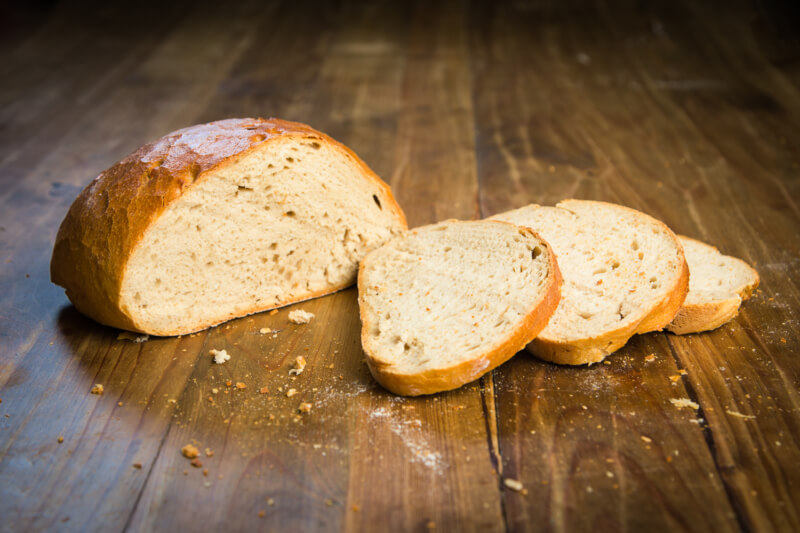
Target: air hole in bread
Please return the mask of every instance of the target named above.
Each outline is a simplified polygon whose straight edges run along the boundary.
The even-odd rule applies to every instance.
[[[242,191],[248,191],[252,192],[253,190],[252,188],[242,185],[238,185],[237,188],[237,192]]]
[[[639,249],[639,244],[637,240],[633,240],[631,244],[631,247],[634,251]]]
[[[291,163],[293,163],[295,161],[293,157],[286,157],[286,161],[287,161]]]
[[[600,274],[608,272],[607,271],[607,269],[603,267],[601,267],[592,272],[592,275],[596,275]]]
[[[615,270],[615,269],[619,268],[620,264],[618,261],[614,261],[611,266],[611,268]]]
[[[295,211],[291,210],[284,213],[284,215],[288,217],[295,217],[296,215]]]
[[[581,318],[588,320],[592,318],[593,314],[588,312],[580,312],[578,313]]]
[[[320,148],[320,144],[317,142],[313,142],[308,145],[310,146],[314,149],[318,149]]]
[[[537,246],[533,248],[531,252],[532,259],[535,259],[539,257],[542,253],[542,251],[540,247]]]
[[[445,247],[443,251],[446,253],[452,250],[452,247],[448,246],[446,247]]]
[[[639,260],[643,260],[644,256],[643,252],[639,252],[638,254],[638,258]]]
[[[372,197],[374,201],[379,208],[380,209],[382,209],[382,206],[380,201],[377,195],[373,194]]]

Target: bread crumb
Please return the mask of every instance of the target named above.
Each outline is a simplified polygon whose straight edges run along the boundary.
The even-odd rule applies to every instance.
[[[700,407],[698,403],[692,401],[686,398],[671,398],[670,401],[675,407],[682,408],[691,408],[696,410]]]
[[[674,383],[675,383],[680,380],[681,375],[671,375],[673,376],[669,376],[669,379]]]
[[[301,324],[307,324],[313,319],[315,315],[309,312],[299,309],[297,309],[290,312],[288,317],[290,322],[300,325]]]
[[[219,393],[219,389],[217,388],[212,388],[212,391],[211,392],[216,395],[217,394]]]
[[[271,333],[272,330],[269,328],[262,328],[259,330],[260,334],[264,335],[270,333]]]
[[[141,470],[142,468],[142,464],[137,462],[138,463],[133,463],[133,468]]]
[[[726,410],[726,413],[733,416],[746,419],[755,419],[756,417],[757,416],[750,415],[746,415],[742,413],[734,411],[728,410]]]
[[[504,478],[504,485],[508,488],[517,492],[522,491],[524,487],[520,481],[514,479],[508,478]]]
[[[199,458],[193,458],[190,463],[193,467],[198,468],[202,467],[204,465],[203,464]]]
[[[332,506],[334,502],[333,501],[332,499],[326,499],[325,501],[325,505],[330,507],[331,506]]]
[[[291,397],[298,393],[297,392],[296,389],[292,388],[291,388],[286,391],[286,397]]]
[[[116,404],[120,407],[124,406],[123,405],[123,402],[121,401]]]
[[[360,512],[360,506],[356,505],[352,505],[352,507],[351,507],[354,512]]]
[[[645,442],[646,443],[651,443],[652,441],[652,439],[646,436],[642,435],[641,437],[640,435],[641,440]]]
[[[268,314],[269,315],[271,316],[276,314],[278,313],[278,309],[273,309],[269,311]]]
[[[64,437],[62,436],[58,436],[57,441],[60,445],[61,442],[62,444],[64,440]]]
[[[655,355],[653,354],[649,354],[644,358],[645,362],[651,362],[655,360]]]
[[[206,447],[204,451],[205,451],[205,455],[208,457],[212,457],[214,454],[213,450],[207,447]]]
[[[259,510],[258,513],[258,517],[262,518],[265,517],[265,510]]]
[[[236,389],[237,389],[241,390],[246,389],[246,384],[242,382],[237,382],[236,385]]]
[[[226,350],[219,350],[213,349],[209,352],[214,358],[214,362],[217,364],[222,364],[229,360],[230,360],[231,356],[227,352]]]
[[[267,505],[269,506],[273,506],[275,504],[275,500],[272,498],[268,498],[267,501]]]
[[[101,384],[95,384],[90,391],[92,395],[93,394],[98,395],[102,395],[104,392],[104,386]]]
[[[303,402],[299,405],[298,409],[300,413],[309,413],[312,407],[312,404],[307,402]]]
[[[679,369],[678,371],[679,375],[683,376],[688,374],[688,372],[684,369]]]
[[[426,527],[427,529],[431,530],[436,529],[436,525],[435,521],[431,520],[427,522]]]
[[[199,451],[197,447],[191,444],[187,444],[181,449],[181,453],[182,453],[184,457],[191,459],[198,457]]]
[[[233,384],[232,380],[228,379],[230,380],[226,380],[225,384],[227,387],[231,387]]]
[[[149,335],[145,334],[137,334],[130,332],[124,331],[117,336],[117,340],[126,340],[131,341],[135,343],[141,343],[146,341],[149,339]]]
[[[210,474],[209,473],[208,469],[203,469],[202,474],[204,474],[202,475],[206,477]]]
[[[780,340],[780,342],[785,344],[787,342],[785,338],[783,337],[781,337]]]
[[[259,392],[262,394],[266,394],[270,392],[269,391],[268,387],[264,386],[265,387],[260,388]]]
[[[294,368],[290,369],[288,374],[291,376],[295,376],[299,375],[303,372],[306,365],[306,359],[302,356],[297,356],[294,364]]]

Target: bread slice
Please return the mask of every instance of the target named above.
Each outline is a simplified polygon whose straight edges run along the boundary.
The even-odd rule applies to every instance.
[[[344,288],[355,281],[358,264],[366,252],[406,229],[405,218],[387,186],[348,148],[306,125],[274,119],[232,119],[184,128],[145,146],[99,175],[74,201],[57,235],[51,263],[51,279],[64,288],[78,310],[104,324],[155,335],[178,335],[200,330],[230,319],[312,298]]]
[[[759,284],[759,274],[745,262],[737,258],[721,254],[717,248],[696,240],[683,236],[678,236],[683,246],[690,273],[689,292],[677,315],[667,327],[672,333],[685,334],[715,329],[735,317],[743,300],[748,299]]]
[[[676,237],[666,225],[647,215],[629,208],[604,202],[573,200],[565,200],[553,207],[532,205],[490,217],[533,228],[553,247],[564,279],[561,302],[549,324],[528,347],[533,354],[542,359],[562,364],[589,364],[598,362],[624,345],[632,335],[662,329],[672,320],[683,302],[688,288],[689,276],[682,248]]]
[[[560,293],[561,278],[554,256],[548,244],[530,229],[491,221],[448,221],[415,229],[368,254],[361,263],[358,282],[363,345],[369,367],[375,379],[389,391],[402,395],[419,395],[454,389],[477,378],[504,362],[525,346],[545,325],[556,308]]]

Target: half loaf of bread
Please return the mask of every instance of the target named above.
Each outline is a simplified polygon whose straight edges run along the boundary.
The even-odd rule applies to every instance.
[[[689,291],[681,309],[666,329],[678,334],[686,334],[715,329],[735,317],[743,300],[748,299],[759,284],[759,274],[745,262],[737,258],[721,254],[717,248],[687,237],[679,236],[684,249],[690,272]]]
[[[353,152],[329,137],[305,125],[276,119],[231,119],[181,129],[143,147],[99,175],[74,201],[57,235],[51,263],[51,280],[62,286],[79,311],[106,325],[156,335],[186,334],[238,317],[337,291],[355,282],[359,260],[370,250],[406,228],[405,218],[388,188]]]
[[[688,290],[689,274],[682,247],[676,237],[666,225],[643,213],[623,206],[595,201],[565,200],[553,207],[532,205],[490,217],[535,229],[553,248],[565,281],[560,304],[548,325],[528,347],[538,358],[562,364],[589,364],[601,361],[607,355],[622,347],[633,334],[663,329],[678,312]]]
[[[560,294],[561,278],[554,256],[548,244],[530,229],[492,221],[448,221],[415,229],[369,253],[362,262],[358,278],[360,312],[362,323],[362,343],[370,370],[377,381],[391,392],[403,395],[419,395],[454,389],[477,378],[504,362],[525,346],[545,325],[556,308]]]

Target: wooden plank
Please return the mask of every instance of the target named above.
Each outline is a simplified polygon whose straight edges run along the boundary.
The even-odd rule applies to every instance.
[[[383,393],[362,397],[356,437],[359,453],[369,452],[351,467],[348,502],[362,510],[348,515],[344,529],[355,532],[377,528],[396,531],[421,530],[438,527],[456,531],[494,531],[504,529],[496,472],[487,446],[494,421],[488,415],[477,383],[449,393],[406,400]],[[475,171],[472,107],[469,90],[469,72],[465,13],[450,4],[415,5],[403,81],[397,138],[394,143],[394,172],[389,180],[411,227],[452,217],[466,219],[477,218],[477,177]]]
[[[22,487],[3,482],[2,514],[8,523],[44,529],[66,523],[75,530],[98,528],[97,516],[105,526],[123,528],[149,471],[132,468],[131,461],[151,465],[160,448],[174,405],[160,405],[181,394],[200,348],[195,341],[164,339],[133,347],[114,341],[118,332],[98,327],[77,315],[71,308],[59,313],[59,307],[67,303],[62,291],[50,284],[48,264],[53,235],[67,205],[82,184],[118,157],[144,140],[184,124],[182,114],[201,103],[209,88],[196,82],[201,74],[213,85],[214,77],[228,68],[236,55],[219,55],[220,42],[234,50],[249,37],[241,28],[250,18],[247,3],[238,10],[225,12],[235,22],[213,42],[199,43],[197,29],[213,20],[213,11],[198,10],[184,20],[131,75],[150,76],[137,85],[121,84],[108,94],[93,110],[63,133],[59,141],[5,201],[3,221],[4,286],[12,288],[1,296],[5,356],[0,371],[3,395],[4,424],[0,478],[31,480]],[[158,97],[164,110],[146,118],[141,114],[164,81],[153,68],[181,61],[181,72],[166,71],[176,92]],[[103,380],[109,391],[99,399],[87,392],[96,381]],[[61,209],[31,209],[57,197]],[[55,188],[44,177],[57,175],[67,187]],[[55,441],[59,434],[65,438],[61,446]],[[73,153],[93,155],[76,159]]]
[[[467,527],[496,526],[501,523],[495,476],[486,449],[486,425],[465,422],[483,417],[480,391],[473,387],[442,397],[404,401],[385,392],[374,383],[363,363],[354,289],[298,306],[318,314],[310,326],[287,326],[297,334],[282,333],[266,344],[252,333],[265,325],[287,329],[283,311],[269,323],[269,317],[256,317],[257,324],[240,326],[237,320],[224,338],[240,342],[229,351],[241,355],[228,369],[233,381],[257,379],[269,388],[271,400],[243,402],[230,406],[229,429],[213,414],[213,403],[185,413],[171,430],[153,476],[144,491],[130,526],[134,529],[174,529],[198,523],[269,529],[366,529],[382,523],[390,513],[394,528],[423,527],[429,522]],[[311,70],[288,82],[289,87],[307,86],[300,94],[275,93],[285,115],[307,121],[350,145],[383,175],[397,165],[391,157],[404,161],[404,172],[389,178],[401,202],[424,186],[422,169],[431,164],[444,168],[444,158],[471,153],[468,138],[421,136],[421,124],[433,106],[417,111],[412,108],[422,93],[432,89],[443,98],[447,87],[425,84],[423,70],[440,67],[450,57],[406,59],[406,49],[425,34],[416,33],[408,43],[408,23],[418,24],[437,13],[417,13],[411,22],[407,8],[390,2],[336,12],[336,21],[292,21],[293,35],[276,36],[287,50],[303,46]],[[233,71],[233,83],[248,101],[281,72],[281,64],[267,67],[263,60],[266,46],[252,49]],[[176,450],[193,438],[215,450],[207,480],[190,468]],[[451,169],[456,201],[477,194],[473,170]],[[287,378],[290,363],[299,352],[310,364],[297,380]],[[307,39],[321,26],[334,25],[335,33],[318,35],[328,48],[325,54],[316,55],[321,45]],[[201,362],[194,377],[206,396],[209,379],[208,366]],[[420,494],[414,487],[433,484],[452,488],[437,495]],[[441,145],[441,155],[435,159],[420,151],[430,142]],[[412,209],[407,212],[412,223],[432,220],[431,215]],[[221,98],[209,107],[236,111],[238,104]],[[296,413],[301,397],[315,405],[307,416]],[[179,403],[192,405],[201,394],[189,389]],[[297,389],[299,395],[285,399],[287,385]],[[465,216],[458,203],[448,214]],[[450,108],[441,110],[443,119],[452,121]],[[226,346],[220,336],[208,344]],[[213,484],[208,490],[201,481]]]
[[[799,226],[800,218],[795,194],[800,184],[792,165],[797,153],[797,104],[800,93],[782,71],[763,60],[762,49],[748,26],[744,25],[743,6],[720,15],[712,25],[705,22],[708,13],[689,5],[665,21],[665,30],[682,42],[698,42],[691,55],[668,59],[679,61],[686,80],[712,79],[717,89],[709,92],[707,85],[691,91],[658,90],[663,83],[652,66],[654,49],[646,46],[631,61],[641,73],[644,86],[665,111],[688,121],[720,161],[719,170],[705,173],[710,192],[708,200],[702,203],[689,199],[698,213],[696,232],[755,263],[762,277],[762,289],[734,322],[709,334],[670,338],[670,344],[682,366],[689,370],[689,380],[708,422],[708,433],[716,463],[747,529],[796,531],[800,526],[800,496],[796,489],[800,472],[800,394],[800,367],[793,356],[799,348],[797,307],[800,297],[795,276],[800,274],[800,236],[786,228]],[[731,31],[743,36],[735,41],[725,38]],[[693,24],[677,24],[678,20],[692,20]],[[760,64],[758,75],[749,67]],[[705,208],[713,203],[718,209]]]
[[[678,410],[669,400],[691,399],[683,380],[674,385],[669,376],[680,375],[664,335],[652,335],[634,340],[601,367],[572,369],[544,365],[526,357],[496,371],[500,450],[503,460],[503,476],[521,480],[529,494],[508,493],[504,501],[510,527],[522,527],[535,517],[545,517],[552,529],[641,528],[654,523],[687,530],[737,530],[739,522],[703,433],[691,411]],[[569,196],[609,200],[642,209],[673,223],[692,218],[665,162],[671,154],[686,149],[673,124],[634,83],[617,41],[608,40],[608,32],[596,25],[598,14],[589,10],[560,25],[572,10],[566,6],[536,13],[525,13],[509,8],[474,15],[477,21],[492,19],[495,26],[487,30],[478,25],[473,44],[476,56],[475,98],[479,124],[478,147],[484,215],[533,201],[547,205]],[[654,352],[659,363],[645,363],[644,357]],[[634,40],[642,38],[630,27],[625,37]],[[523,41],[523,27],[534,42]],[[489,43],[483,36],[490,32],[494,39]]]
[[[800,154],[797,46],[790,14],[776,4],[730,3],[724,11],[690,2],[635,3],[624,0],[613,5],[527,2],[480,4],[328,3],[311,11],[289,3],[143,4],[129,13],[108,2],[83,15],[81,2],[60,2],[45,21],[26,20],[13,39],[3,34],[0,94],[0,341],[0,452],[0,530],[170,530],[174,529],[353,530],[649,529],[800,530],[800,380],[798,315]],[[49,281],[48,258],[57,225],[74,196],[96,173],[143,142],[190,123],[244,115],[278,116],[308,122],[349,145],[391,183],[413,226],[449,217],[475,218],[529,202],[552,203],[568,196],[608,199],[645,210],[685,233],[704,239],[757,265],[763,286],[735,321],[714,332],[694,336],[648,335],[634,339],[605,365],[569,369],[540,363],[523,354],[474,384],[430,398],[400,399],[379,389],[362,361],[355,288],[299,305],[317,315],[309,326],[289,325],[284,311],[241,319],[197,335],[133,343],[79,315]],[[192,467],[179,449],[192,441],[200,448],[203,467]],[[210,348],[226,348],[234,357],[224,365],[211,364]],[[298,354],[308,361],[302,375],[291,377],[288,372]],[[502,484],[508,478],[523,482],[522,493]],[[677,407],[670,400],[698,402],[698,409]],[[87,393],[98,381],[106,386],[102,396]]]

